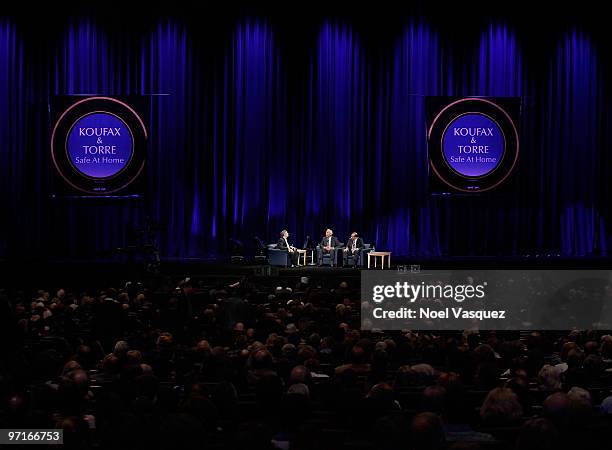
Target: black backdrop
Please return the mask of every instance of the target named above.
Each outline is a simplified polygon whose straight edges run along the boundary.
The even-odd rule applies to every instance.
[[[343,241],[352,230],[360,231],[367,241],[397,254],[422,256],[559,254],[567,256],[608,254],[610,241],[610,54],[605,16],[599,10],[534,12],[528,2],[425,5],[418,2],[403,7],[382,4],[369,7],[315,3],[287,6],[209,6],[196,2],[174,2],[160,6],[112,2],[93,7],[48,5],[42,11],[31,5],[12,5],[0,13],[0,257],[101,257],[126,242],[126,229],[141,226],[146,215],[165,226],[159,233],[162,255],[169,258],[206,257],[226,254],[228,238],[235,237],[249,244],[253,235],[275,241],[279,230],[287,227],[299,245],[306,234],[319,235],[329,225]],[[151,137],[144,199],[50,199],[52,176],[48,145],[49,131],[48,97],[69,94],[139,95],[169,94],[151,97]],[[424,101],[426,95],[522,96],[521,155],[516,174],[503,191],[475,196],[429,196]]]

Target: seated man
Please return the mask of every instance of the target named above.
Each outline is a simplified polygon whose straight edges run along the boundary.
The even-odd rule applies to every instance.
[[[288,241],[289,234],[287,230],[282,230],[280,234],[280,238],[277,244],[277,249],[287,250],[291,259],[292,263],[292,268],[298,264],[298,258],[299,256],[297,252],[295,247],[291,246]]]
[[[330,254],[331,258],[331,265],[333,268],[336,264],[336,248],[341,245],[338,239],[333,235],[333,231],[330,229],[325,230],[325,235],[322,239],[318,247],[317,246],[318,265],[321,266],[323,261],[323,254]]]
[[[357,267],[360,263],[361,254],[364,246],[363,240],[356,232],[352,232],[346,247],[343,252],[343,264],[344,266],[348,265],[348,257],[353,256],[352,264],[353,268]]]

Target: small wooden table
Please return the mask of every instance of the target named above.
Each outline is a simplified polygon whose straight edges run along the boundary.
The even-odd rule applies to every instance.
[[[305,266],[306,264],[307,250],[303,249],[297,249],[295,250],[298,255],[297,262],[297,266],[301,266],[299,265]],[[300,258],[303,257],[303,264],[300,264]]]
[[[370,268],[371,264],[370,265],[371,257],[374,257],[374,268],[378,267],[377,266],[377,257],[380,257],[382,262],[381,268],[384,269],[385,261],[385,257],[389,258],[388,259],[388,268],[390,269],[391,252],[374,251],[367,253],[368,259],[367,267]]]

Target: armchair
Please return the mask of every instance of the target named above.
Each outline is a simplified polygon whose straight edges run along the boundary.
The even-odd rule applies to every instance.
[[[358,264],[359,267],[365,267],[366,264],[367,254],[368,253],[375,250],[374,245],[364,243],[364,245],[360,253]],[[353,266],[354,264],[354,255],[348,253],[344,259],[344,265]]]
[[[268,252],[268,261],[271,266],[291,267],[291,260],[288,251],[284,249],[277,248],[277,244],[270,244],[267,246]]]
[[[344,243],[340,243],[339,246],[335,247],[330,253],[322,253],[321,261],[322,265],[328,265],[333,267],[338,265],[338,255],[342,253],[342,248],[344,247]],[[317,251],[317,255],[319,255],[319,252],[324,252],[322,247],[320,244],[316,246]]]

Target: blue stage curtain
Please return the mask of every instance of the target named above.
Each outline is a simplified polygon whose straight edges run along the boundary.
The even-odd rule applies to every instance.
[[[0,217],[0,255],[6,255],[9,250],[9,236],[14,236],[18,230],[25,228],[26,215],[20,212],[27,195],[24,191],[23,181],[26,176],[24,160],[26,156],[24,151],[26,147],[25,110],[28,92],[25,78],[23,46],[16,29],[9,21],[0,19],[0,206],[2,210]],[[32,183],[36,182],[33,176],[28,176]]]
[[[580,27],[570,27],[535,44],[517,28],[498,20],[485,23],[478,31],[460,38],[421,19],[410,20],[391,40],[366,40],[350,21],[325,19],[297,37],[270,18],[236,18],[208,34],[182,19],[145,20],[136,29],[99,23],[88,17],[70,20],[45,42],[37,42],[26,23],[0,18],[0,257],[90,258],[111,256],[111,249],[125,245],[128,227],[142,227],[147,216],[163,225],[159,233],[162,256],[173,259],[226,256],[230,237],[251,245],[254,235],[272,243],[284,227],[292,233],[291,241],[300,245],[307,234],[318,240],[326,227],[332,227],[342,242],[354,230],[378,248],[413,257],[558,254],[565,256],[608,254],[610,236],[610,109],[609,86],[602,43]],[[48,146],[50,125],[48,97],[67,94],[148,95],[150,110],[150,145],[143,199],[119,200],[82,199],[52,200],[52,172]],[[504,191],[471,196],[430,196],[425,126],[425,97],[429,95],[522,96],[521,157],[515,174]]]
[[[297,169],[292,151],[287,144],[287,134],[290,126],[287,116],[287,103],[279,51],[275,44],[272,28],[263,21],[245,20],[238,24],[222,57],[222,67],[215,78],[213,88],[214,107],[211,131],[213,160],[211,178],[201,180],[201,189],[208,192],[212,202],[211,216],[206,219],[211,222],[211,236],[215,252],[223,252],[230,237],[240,240],[247,246],[252,245],[254,236],[264,239],[278,237],[274,231],[289,227],[293,210],[290,206],[292,190],[291,177]]]
[[[561,176],[550,174],[552,199],[555,207],[554,213],[560,217],[559,239],[562,254],[591,254],[596,247],[606,250],[605,238],[600,233],[602,217],[596,203],[600,187],[598,183],[600,150],[606,148],[602,136],[602,77],[595,48],[587,34],[574,30],[564,36],[558,45],[550,71],[550,96],[546,104],[549,125],[545,139],[547,152],[554,167]],[[609,129],[604,133],[609,134]]]
[[[364,191],[372,181],[369,161],[364,158],[372,124],[368,119],[369,101],[373,98],[369,71],[357,36],[349,26],[326,23],[322,27],[311,58],[307,97],[302,125],[305,142],[302,170],[299,174],[303,201],[298,203],[305,217],[304,225],[316,240],[320,240],[326,228],[332,228],[342,243],[346,241],[351,230],[363,231]]]

